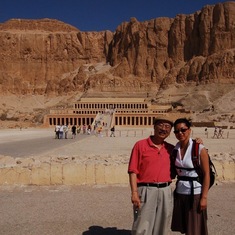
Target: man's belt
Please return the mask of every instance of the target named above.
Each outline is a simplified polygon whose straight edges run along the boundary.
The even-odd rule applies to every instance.
[[[137,185],[138,187],[143,186],[153,187],[162,188],[169,186],[171,183],[172,182],[167,182],[163,183],[138,183]]]

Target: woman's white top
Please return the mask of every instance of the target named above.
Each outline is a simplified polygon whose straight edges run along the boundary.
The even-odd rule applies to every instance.
[[[182,160],[180,149],[180,143],[178,142],[175,147],[176,150],[177,148],[177,155],[175,163],[176,166],[186,168],[194,168],[192,160],[192,150],[193,142],[191,138],[189,140],[189,144],[186,151],[183,159]],[[179,180],[177,184],[176,192],[180,194],[184,194],[189,195],[191,194],[191,184],[189,181],[185,181]],[[198,175],[195,170],[188,171],[183,169],[176,169],[179,176],[195,177],[199,176]],[[193,181],[194,189],[194,194],[201,194],[201,189],[202,185],[198,182],[197,181]],[[199,157],[201,152],[201,151],[204,147],[204,145],[200,144],[199,147]],[[200,156],[199,158],[199,165],[200,163]]]

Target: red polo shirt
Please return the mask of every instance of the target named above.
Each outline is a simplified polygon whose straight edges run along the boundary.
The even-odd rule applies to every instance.
[[[133,147],[129,163],[128,173],[133,173],[137,174],[137,183],[143,182],[148,183],[154,183],[171,182],[170,171],[170,155],[174,147],[174,146],[164,141],[162,148],[159,150],[153,143],[150,137],[139,141]]]

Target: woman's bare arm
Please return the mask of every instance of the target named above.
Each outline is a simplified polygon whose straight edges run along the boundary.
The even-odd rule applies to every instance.
[[[204,147],[201,151],[200,156],[200,163],[203,174],[203,177],[202,190],[200,204],[200,209],[202,210],[206,209],[207,205],[207,200],[209,187],[210,181],[209,164],[209,157],[206,149]]]

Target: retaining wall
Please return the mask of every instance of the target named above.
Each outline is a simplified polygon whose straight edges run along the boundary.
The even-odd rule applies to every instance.
[[[81,162],[74,158],[43,158],[37,159],[31,158],[21,159],[17,159],[9,157],[0,157],[0,185],[79,185],[112,184],[128,184],[129,180],[127,172],[128,163],[121,164],[102,162]],[[214,164],[217,170],[218,175],[216,179],[218,181],[235,181],[235,166],[234,161],[216,161],[215,159]]]

